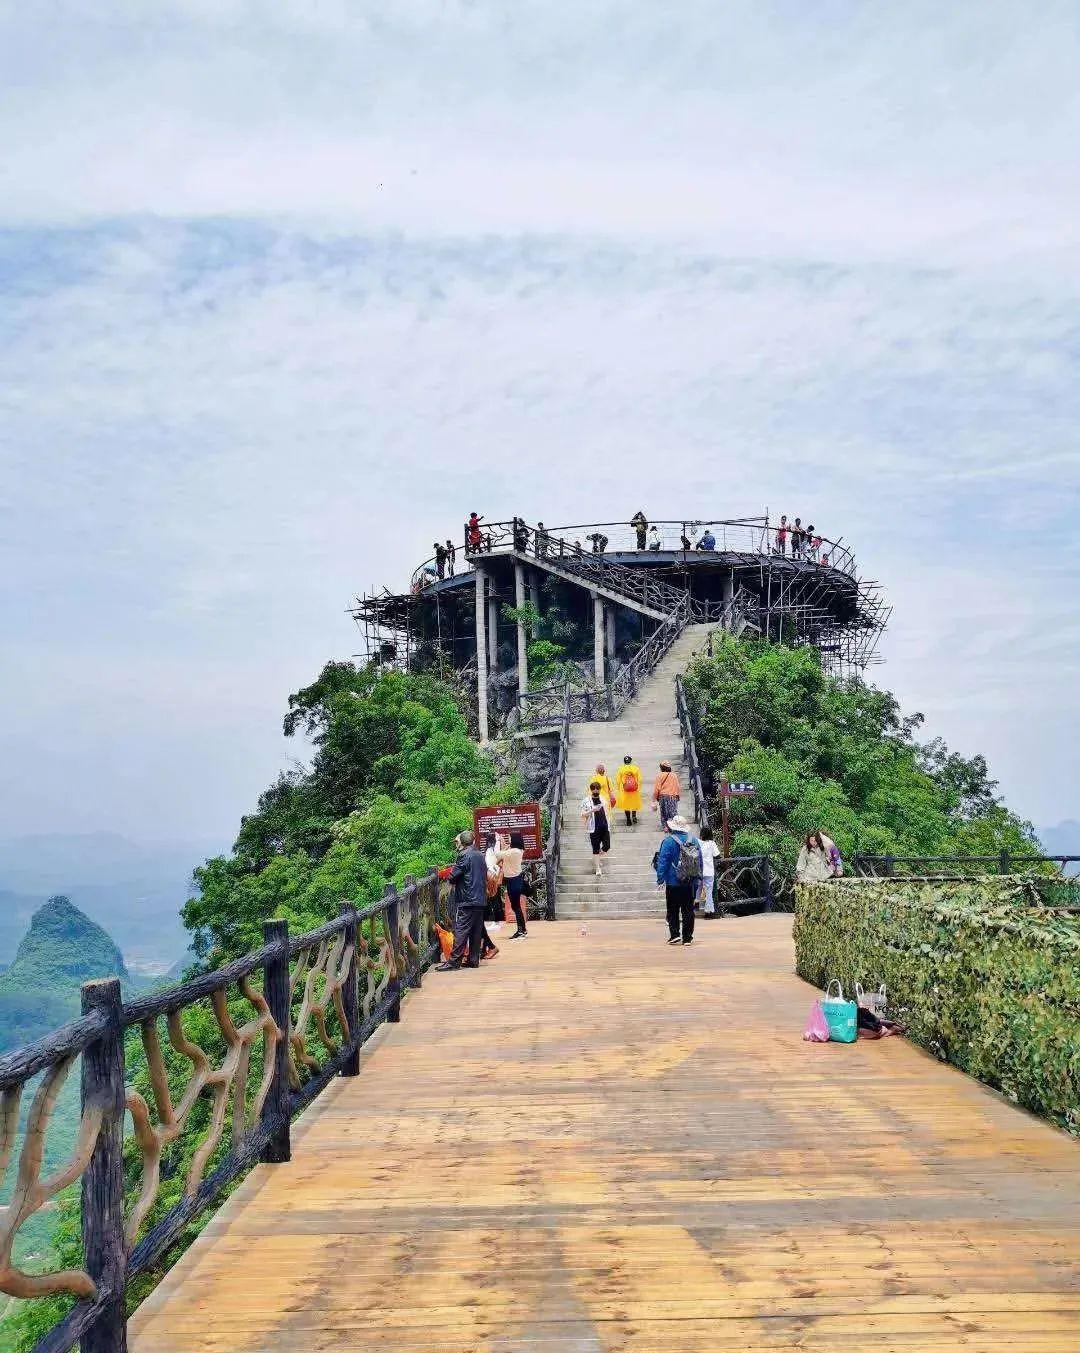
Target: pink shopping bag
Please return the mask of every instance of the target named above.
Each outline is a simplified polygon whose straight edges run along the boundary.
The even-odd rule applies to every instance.
[[[828,1042],[830,1038],[830,1032],[828,1023],[822,1009],[821,1001],[817,1000],[813,1005],[803,1036],[804,1040],[815,1042]]]

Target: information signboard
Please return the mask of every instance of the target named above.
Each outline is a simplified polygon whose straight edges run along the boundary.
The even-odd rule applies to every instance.
[[[488,834],[497,833],[508,835],[513,832],[521,833],[524,844],[525,858],[531,860],[542,858],[543,847],[540,806],[536,801],[516,804],[478,807],[474,809],[474,833],[477,845],[483,848],[483,841]]]

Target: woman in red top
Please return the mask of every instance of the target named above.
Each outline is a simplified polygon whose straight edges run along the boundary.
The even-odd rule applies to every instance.
[[[788,527],[786,515],[782,515],[776,533],[776,538],[778,553],[786,556],[787,548]]]

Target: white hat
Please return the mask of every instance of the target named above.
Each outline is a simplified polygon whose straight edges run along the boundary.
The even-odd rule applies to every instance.
[[[669,830],[673,830],[686,832],[690,830],[690,825],[682,815],[678,814],[668,819],[667,826]]]

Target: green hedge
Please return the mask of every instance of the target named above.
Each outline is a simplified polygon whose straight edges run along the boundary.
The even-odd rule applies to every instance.
[[[1018,877],[971,880],[850,879],[796,888],[795,946],[798,975],[818,987],[839,978],[848,994],[858,979],[866,987],[887,983],[890,1013],[899,1012],[912,1038],[927,1049],[1072,1132],[1080,1135],[1080,913],[1042,906],[1034,886]]]

